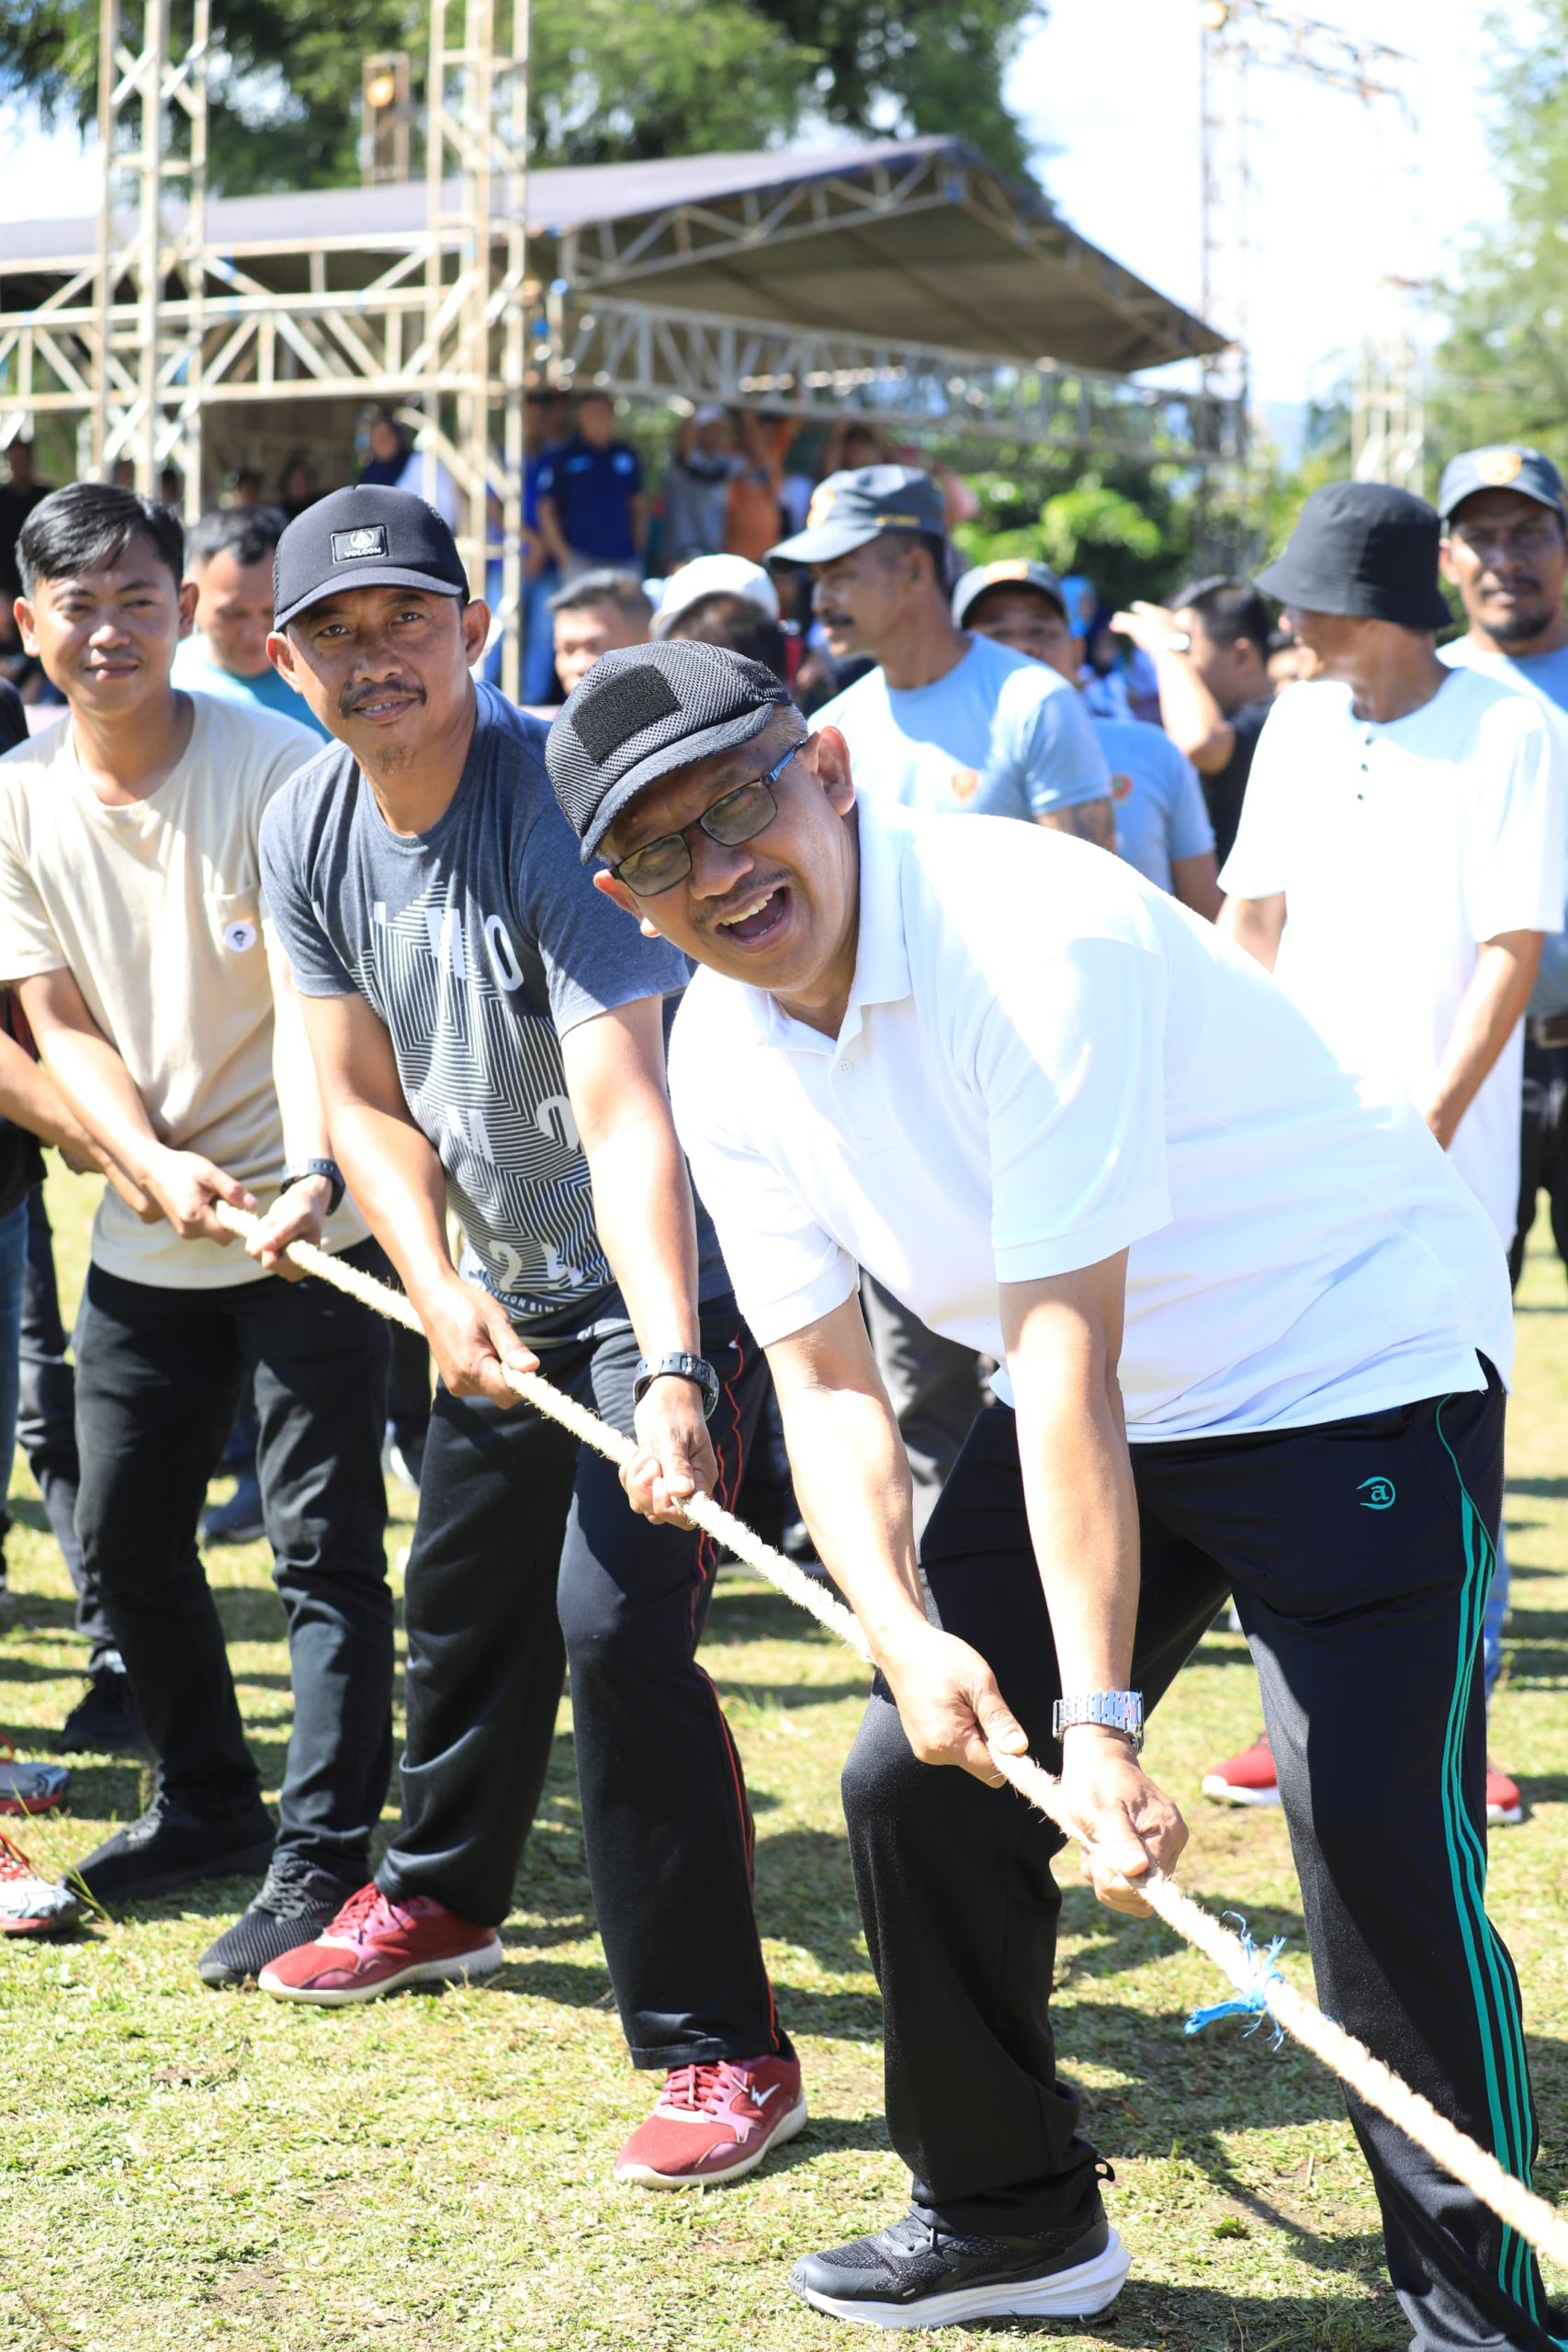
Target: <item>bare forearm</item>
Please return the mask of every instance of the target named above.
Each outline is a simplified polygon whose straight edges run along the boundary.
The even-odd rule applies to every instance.
[[[18,994],[39,1046],[45,1071],[66,1106],[95,1143],[140,1183],[164,1146],[143,1101],[117,1049],[100,1034],[51,1021],[32,993],[34,983],[21,982]]]
[[[880,1664],[895,1653],[903,1634],[926,1623],[916,1559],[911,1485],[907,1456],[886,1398],[868,1392],[792,1383],[781,1388],[780,1402],[795,1496],[819,1557],[857,1614]]]
[[[1162,648],[1154,654],[1163,729],[1179,749],[1203,772],[1213,773],[1224,765],[1235,747],[1235,733],[1217,700],[1186,656]]]
[[[1214,852],[1208,851],[1171,861],[1171,891],[1178,900],[1209,922],[1215,922],[1224,902],[1218,885]]]
[[[1285,922],[1286,900],[1283,893],[1259,899],[1228,897],[1224,899],[1217,920],[1217,928],[1272,973],[1274,968]]]
[[[1508,944],[1495,941],[1482,946],[1473,973],[1460,1003],[1426,1116],[1437,1138],[1447,1149],[1470,1105],[1504,1049],[1528,1002],[1540,960],[1540,934],[1511,934]]]
[[[569,561],[570,552],[560,527],[558,509],[554,502],[541,499],[538,504],[536,520],[539,536],[551,560],[562,567]]]
[[[1033,1395],[1026,1382],[1019,1391],[1018,1436],[1029,1522],[1053,1630],[1065,1691],[1126,1688],[1130,1677],[1140,1578],[1136,1502],[1124,1432],[1114,1392],[1101,1389],[1086,1402],[1070,1384],[1045,1384]]]
[[[334,1154],[347,1187],[396,1269],[411,1298],[418,1304],[422,1295],[454,1278],[446,1234],[445,1178],[433,1146],[409,1119],[360,1102],[333,1104],[330,1123]]]
[[[654,1115],[632,1122],[599,1140],[589,1151],[596,1229],[623,1296],[643,1355],[655,1358],[672,1351],[700,1352],[695,1221],[689,1176],[667,1110],[661,1106]]]
[[[11,1037],[0,1032],[0,1114],[51,1145],[75,1152],[93,1141],[45,1069]]]
[[[273,970],[275,1015],[272,1057],[273,1076],[283,1131],[285,1165],[296,1170],[309,1161],[332,1156],[328,1125],[299,1001],[288,970],[287,958],[274,958]]]
[[[1113,802],[1106,797],[1037,814],[1036,822],[1046,829],[1055,830],[1089,841],[1115,854],[1118,847]]]

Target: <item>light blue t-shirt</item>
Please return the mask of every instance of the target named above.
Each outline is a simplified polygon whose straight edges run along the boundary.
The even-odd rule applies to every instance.
[[[956,666],[931,685],[891,690],[880,667],[867,673],[815,714],[815,724],[838,727],[849,743],[853,775],[859,789],[883,807],[897,804],[926,812],[1008,815],[1026,820],[1107,796],[1110,775],[1093,726],[1074,688],[1055,672],[985,637],[975,636]]]
[[[1440,658],[1451,667],[1465,667],[1530,694],[1541,706],[1560,716],[1564,746],[1568,751],[1568,646],[1546,654],[1518,658],[1481,650],[1467,636],[1440,649]],[[1565,929],[1545,939],[1536,983],[1527,1009],[1528,1014],[1545,1016],[1568,1012],[1568,912],[1565,909]]]
[[[213,660],[205,639],[197,633],[178,643],[171,670],[171,683],[178,689],[201,692],[254,707],[261,707],[298,722],[326,741],[330,732],[316,718],[307,703],[271,665],[254,677],[239,677]]]
[[[1139,720],[1096,719],[1093,726],[1109,765],[1120,854],[1129,864],[1168,893],[1172,891],[1172,862],[1214,850],[1214,834],[1196,770],[1161,729]]]

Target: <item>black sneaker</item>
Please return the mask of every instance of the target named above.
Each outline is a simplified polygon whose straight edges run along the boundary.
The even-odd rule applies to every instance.
[[[89,1674],[87,1690],[68,1716],[53,1744],[63,1753],[140,1754],[148,1752],[149,1745],[125,1668],[118,1663],[99,1663]]]
[[[314,1942],[368,1877],[368,1864],[344,1877],[322,1868],[287,1849],[275,1855],[261,1890],[240,1918],[211,1944],[197,1964],[201,1982],[213,1986],[239,1984],[258,1977],[262,1969],[300,1945]]]
[[[69,1872],[68,1883],[78,1892],[83,1883],[95,1902],[106,1907],[116,1907],[181,1889],[209,1879],[255,1875],[267,1869],[276,1835],[270,1817],[259,1803],[241,1815],[215,1818],[193,1814],[161,1795],[143,1815],[117,1831]]]
[[[247,1543],[260,1538],[265,1532],[259,1481],[252,1472],[239,1476],[234,1494],[226,1503],[207,1508],[200,1521],[202,1541],[214,1544]]]
[[[949,2233],[911,2212],[890,2229],[797,2262],[789,2284],[811,2306],[830,2315],[891,2329],[911,2329],[1013,2316],[1088,2317],[1102,2312],[1116,2299],[1131,2263],[1097,2199],[1089,2221],[1036,2236],[978,2236]]]

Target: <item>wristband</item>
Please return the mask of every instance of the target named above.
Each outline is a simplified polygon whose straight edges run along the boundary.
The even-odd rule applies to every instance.
[[[296,1167],[286,1168],[279,1181],[280,1192],[286,1192],[291,1185],[311,1176],[319,1176],[329,1182],[330,1194],[326,1214],[329,1217],[335,1214],[342,1203],[345,1189],[344,1179],[336,1162],[328,1157],[305,1160]]]
[[[1094,1725],[1114,1731],[1129,1740],[1135,1754],[1141,1751],[1144,1742],[1144,1714],[1142,1692],[1128,1690],[1106,1690],[1064,1697],[1054,1702],[1053,1736],[1059,1741],[1066,1731],[1077,1725]]]
[[[656,1360],[638,1358],[634,1384],[634,1404],[640,1404],[648,1390],[658,1378],[677,1377],[689,1380],[700,1387],[703,1396],[705,1419],[711,1419],[718,1401],[720,1390],[717,1375],[713,1367],[703,1357],[683,1351],[674,1351]]]

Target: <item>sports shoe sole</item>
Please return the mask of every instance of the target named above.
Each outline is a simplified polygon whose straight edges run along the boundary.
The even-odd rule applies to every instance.
[[[1487,1805],[1487,1821],[1489,1826],[1514,1826],[1521,1825],[1524,1817],[1522,1804],[1517,1806],[1509,1807]]]
[[[897,2331],[962,2324],[993,2318],[1036,2316],[1086,2318],[1102,2312],[1117,2297],[1131,2267],[1131,2260],[1114,2230],[1110,2231],[1106,2246],[1088,2262],[1036,2279],[957,2289],[908,2304],[873,2306],[856,2300],[833,2298],[804,2288],[795,2290],[811,2307],[836,2318]]]
[[[21,1798],[7,1794],[0,1797],[0,1815],[28,1818],[59,1809],[65,1800],[66,1792],[60,1791],[36,1800]]]
[[[807,2105],[804,2093],[795,2107],[783,2117],[764,2143],[732,2165],[721,2170],[703,2173],[668,2175],[643,2165],[616,2165],[614,2177],[617,2183],[661,2190],[677,2190],[727,2186],[749,2176],[761,2165],[772,2151],[798,2136],[807,2120]]]
[[[200,1864],[168,1871],[104,1893],[88,1878],[84,1881],[93,1902],[112,1912],[206,1882],[265,1874],[272,1857],[276,1839],[270,1837],[265,1842],[220,1855]],[[76,1893],[77,1872],[67,1872],[67,1882]]]
[[[370,1985],[318,1989],[291,1985],[278,1980],[270,1966],[263,1970],[257,1980],[260,1990],[274,1996],[320,2006],[355,2006],[420,1984],[457,1981],[487,1976],[504,1963],[504,1950],[498,1936],[488,1944],[474,1951],[413,1964]]]
[[[1264,1808],[1277,1806],[1281,1803],[1278,1783],[1259,1788],[1254,1788],[1229,1783],[1217,1774],[1208,1774],[1201,1781],[1201,1793],[1215,1801],[1243,1807]]]
[[[67,1914],[23,1919],[0,1918],[0,1935],[45,1935],[68,1931],[79,1924],[80,1911],[73,1910]]]

